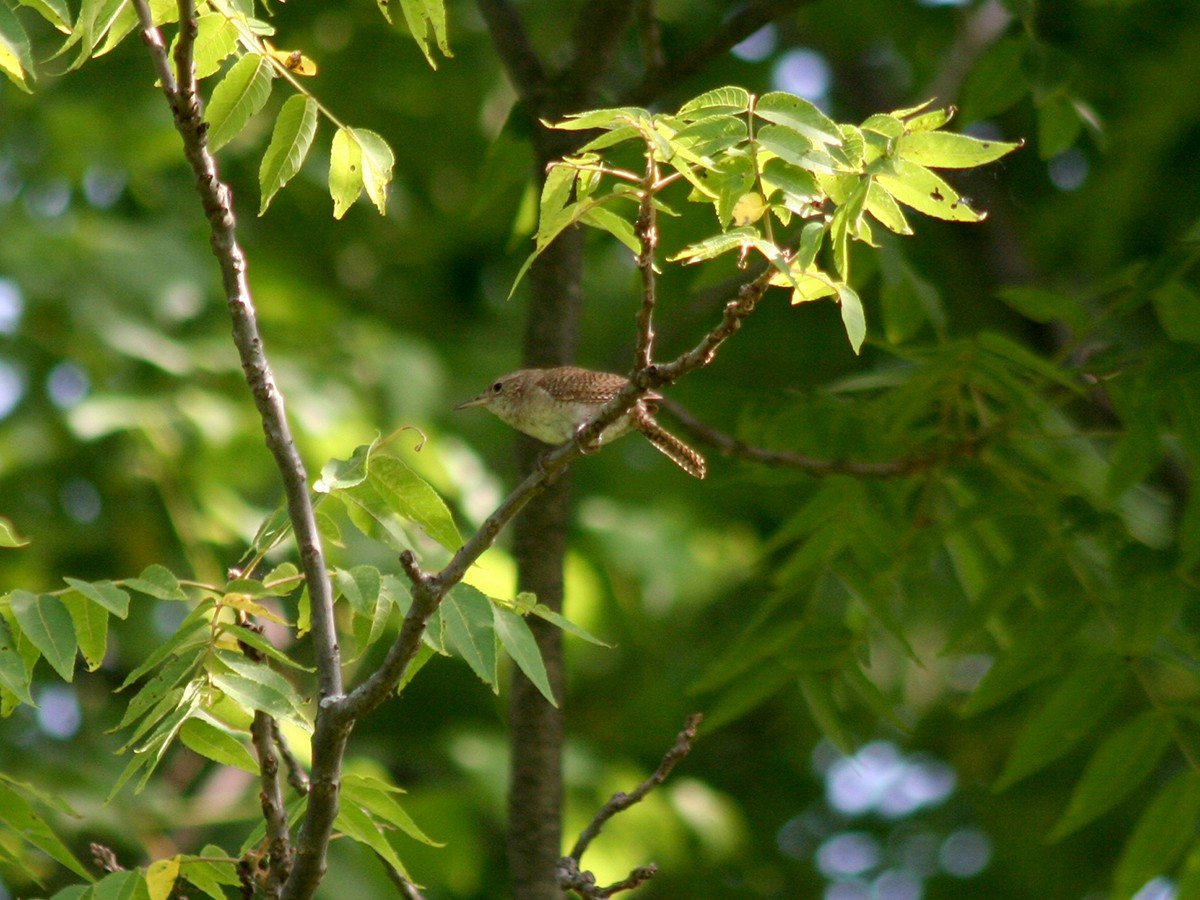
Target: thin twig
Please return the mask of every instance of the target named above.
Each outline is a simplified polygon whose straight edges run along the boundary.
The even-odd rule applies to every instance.
[[[269,864],[265,893],[268,898],[278,898],[291,868],[291,849],[288,817],[282,792],[278,760],[275,754],[272,737],[275,727],[274,719],[265,712],[256,709],[250,730],[252,743],[258,756],[261,788],[259,798],[266,828]]]
[[[274,717],[262,710],[256,710],[250,728],[251,742],[255,749],[260,769],[260,805],[264,816],[269,865],[264,890],[268,898],[277,898],[290,872],[292,857],[288,817],[279,772],[279,765],[275,750],[278,726]],[[266,665],[266,655],[249,644],[239,641],[239,647],[251,661]],[[245,612],[238,612],[239,625],[262,633],[262,628],[250,623]]]
[[[653,315],[656,302],[656,281],[655,262],[658,239],[656,210],[654,192],[658,183],[658,167],[654,148],[646,147],[646,171],[641,187],[639,208],[635,229],[640,245],[637,262],[642,284],[642,301],[636,318],[637,332],[636,368],[646,368],[652,364],[655,338]]]
[[[287,774],[287,782],[297,793],[303,795],[308,793],[309,787],[308,778],[302,765],[291,750],[289,745],[278,725],[278,721],[273,721],[272,739],[279,754],[283,761]]]
[[[672,415],[692,436],[714,448],[725,457],[738,458],[768,466],[794,468],[816,475],[848,474],[863,477],[893,477],[907,475],[932,468],[958,458],[970,458],[977,455],[986,438],[980,435],[968,435],[935,452],[872,462],[814,457],[792,451],[770,449],[746,443],[704,423],[675,401],[665,397],[657,403]]]
[[[603,827],[612,817],[638,803],[652,790],[663,783],[674,768],[691,750],[702,715],[696,712],[689,717],[671,749],[665,754],[656,770],[630,793],[617,792],[604,804],[578,838],[570,854],[559,861],[559,885],[565,890],[572,890],[588,900],[607,898],[620,891],[629,890],[647,880],[655,874],[656,866],[651,864],[634,869],[626,879],[605,887],[596,886],[593,874],[580,869],[580,862],[589,845],[600,833]]]

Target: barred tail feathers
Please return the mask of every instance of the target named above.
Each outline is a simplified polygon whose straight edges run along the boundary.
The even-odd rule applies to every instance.
[[[652,445],[685,472],[695,478],[702,479],[706,476],[706,461],[702,455],[658,424],[656,420],[645,412],[637,418],[637,426]]]

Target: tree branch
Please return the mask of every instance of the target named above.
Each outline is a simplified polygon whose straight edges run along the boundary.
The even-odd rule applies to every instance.
[[[714,58],[728,51],[767,24],[788,12],[798,9],[813,0],[758,0],[743,6],[731,15],[699,46],[659,67],[648,67],[641,81],[621,99],[620,104],[644,106],[670,88],[689,78]]]
[[[610,68],[623,38],[634,18],[635,0],[587,0],[576,19],[571,38],[572,51],[569,64],[563,73],[566,101],[573,106],[580,104],[590,105],[600,83]]]
[[[501,60],[518,95],[529,109],[532,117],[537,116],[546,82],[546,73],[542,62],[533,46],[517,11],[509,0],[477,0],[477,4],[492,37],[492,43]]]
[[[580,835],[570,854],[559,861],[559,884],[565,890],[572,890],[585,898],[607,898],[618,892],[631,889],[652,877],[657,870],[654,864],[637,868],[623,881],[604,887],[596,886],[593,874],[580,870],[580,862],[589,845],[599,834],[609,819],[639,802],[652,790],[663,783],[677,764],[690,752],[702,715],[696,712],[689,717],[671,749],[666,753],[656,770],[630,793],[617,792],[605,803]]]
[[[183,142],[184,155],[196,178],[196,188],[210,227],[212,247],[221,271],[223,287],[233,326],[233,339],[264,430],[266,444],[278,467],[311,601],[313,634],[321,701],[313,741],[313,783],[308,810],[296,847],[296,861],[283,891],[283,896],[311,896],[324,871],[326,849],[336,813],[342,754],[349,729],[343,721],[324,714],[326,701],[342,695],[340,656],[333,617],[333,599],[303,464],[293,442],[282,397],[265,354],[246,274],[246,259],[236,237],[236,223],[230,190],[219,178],[215,159],[208,149],[192,66],[191,36],[196,32],[191,0],[180,0],[180,39],[175,56],[180,69],[173,74],[161,34],[154,24],[148,0],[133,0],[145,42]]]

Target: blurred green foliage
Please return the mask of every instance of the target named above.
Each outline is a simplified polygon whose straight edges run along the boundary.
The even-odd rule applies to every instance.
[[[609,881],[652,859],[661,867],[641,897],[814,897],[832,880],[915,877],[928,897],[1076,897],[1117,884],[1124,897],[1160,873],[1178,878],[1180,897],[1197,890],[1197,574],[1200,509],[1192,484],[1200,444],[1195,143],[1200,124],[1200,9],[1186,0],[928,5],[898,0],[805,3],[737,53],[716,59],[662,100],[667,105],[724,83],[764,92],[825,68],[821,105],[840,122],[919,102],[935,92],[977,136],[1028,139],[1029,149],[951,182],[990,216],[978,226],[915,220],[915,237],[855,251],[855,287],[867,306],[868,340],[856,359],[831,302],[791,306],[772,294],[714,363],[670,392],[696,416],[751,443],[832,460],[937,459],[903,478],[859,479],[713,459],[703,485],[684,477],[637,440],[579,461],[565,614],[616,648],[568,639],[568,837],[617,789],[628,790],[655,766],[688,713],[705,710],[710,725],[668,785],[608,826],[583,863]],[[0,82],[0,511],[31,544],[0,552],[0,590],[57,591],[63,578],[126,579],[159,562],[185,577],[219,582],[281,498],[236,359],[202,217],[143,47],[131,39],[70,77],[43,76],[31,96]],[[383,25],[373,5],[330,2],[280,8],[278,45],[301,48],[321,66],[312,90],[344,120],[383,134],[396,154],[388,216],[361,200],[335,223],[325,182],[331,127],[322,122],[310,161],[259,218],[258,167],[271,119],[228,142],[219,161],[232,185],[266,343],[310,470],[406,423],[429,439],[401,456],[452,503],[463,531],[478,523],[512,482],[511,435],[502,423],[449,410],[518,360],[524,297],[504,301],[533,231],[529,136],[473,4],[449,4],[450,57],[432,72],[408,35]],[[127,788],[103,805],[125,764],[113,691],[187,612],[140,598],[115,622],[104,663],[67,686],[41,662],[28,705],[0,723],[0,771],[64,797],[80,818],[37,806],[81,860],[98,840],[130,866],[215,844],[235,850],[259,813],[252,779],[179,748],[140,795]],[[494,898],[503,879],[505,744],[502,706],[462,662],[434,656],[402,694],[355,729],[351,769],[405,786],[404,807],[442,849],[397,836],[397,853],[431,897]],[[638,278],[625,249],[599,235],[589,243],[581,365],[624,371],[631,361]],[[829,740],[850,749],[876,739],[904,748],[887,772],[912,774],[933,759],[953,766],[955,790],[897,815],[880,803],[838,808],[827,795],[837,755]],[[666,269],[660,284],[661,355],[689,347],[729,297],[733,267]],[[388,896],[392,887],[362,848],[337,840],[323,896]],[[48,893],[74,876],[42,855],[4,845],[0,873],[14,896]],[[658,2],[668,52],[697,46],[722,18],[725,3]],[[562,3],[521,4],[536,46],[549,54],[565,39]],[[331,564],[395,566],[390,554],[345,530]],[[950,838],[967,834],[991,846],[981,870],[958,867]],[[615,100],[639,81],[637,41],[631,38],[609,88]],[[511,584],[511,563],[501,549],[484,558],[481,577]],[[28,10],[16,10],[44,60],[55,42]],[[862,836],[859,870],[836,853],[845,834]],[[696,237],[689,221],[663,221],[675,249]],[[307,661],[305,646],[269,630],[281,647]]]

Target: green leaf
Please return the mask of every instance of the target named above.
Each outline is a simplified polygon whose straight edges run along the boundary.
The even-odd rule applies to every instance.
[[[429,536],[451,551],[457,550],[463,542],[449,509],[438,493],[400,458],[386,455],[379,455],[373,458],[368,481],[390,509],[418,524]]]
[[[380,572],[376,567],[363,565],[348,571],[337,567],[334,572],[333,582],[336,589],[345,597],[356,614],[369,618],[374,615],[376,600],[380,592],[381,580]]]
[[[408,873],[393,847],[383,834],[380,828],[366,811],[356,803],[348,800],[341,804],[333,827],[359,843],[364,844],[408,879]]]
[[[215,670],[210,675],[212,682],[246,710],[252,712],[261,710],[277,718],[293,722],[308,732],[312,729],[304,710],[305,704],[288,680],[263,663],[254,663],[239,654],[228,651],[218,650],[216,656],[231,672]]]
[[[896,143],[896,153],[900,158],[924,166],[935,168],[970,168],[991,162],[1023,146],[1023,142],[1012,143],[990,140],[983,140],[957,133],[940,131],[916,131],[904,134]]]
[[[390,825],[394,826],[416,840],[429,846],[438,847],[446,846],[443,842],[436,841],[422,831],[395,799],[393,795],[404,792],[399,787],[388,784],[374,777],[353,773],[346,773],[342,780],[342,795],[363,808],[375,817]]]
[[[1200,819],[1200,772],[1191,770],[1182,772],[1163,786],[1142,813],[1117,862],[1113,880],[1113,895],[1117,897],[1131,897],[1154,876],[1170,871],[1194,843],[1197,824]],[[1180,892],[1179,897],[1192,896]]]
[[[769,194],[773,188],[782,191],[794,212],[801,212],[804,205],[817,204],[823,199],[824,193],[811,172],[777,157],[768,160],[763,167],[762,179],[764,188]]]
[[[377,444],[377,440],[368,445],[358,445],[347,460],[331,459],[322,467],[320,477],[314,485],[314,491],[321,493],[330,493],[337,490],[344,490],[358,486],[367,479],[373,451]]]
[[[292,668],[311,673],[316,671],[314,667],[305,666],[292,658],[272,644],[258,632],[235,624],[223,623],[221,627],[222,632],[231,635],[238,641],[255,649],[274,660]]]
[[[447,38],[446,16],[442,0],[400,0],[402,11],[411,34],[431,67],[436,70],[437,66],[429,36],[431,30],[438,48],[445,57],[452,57]],[[379,4],[389,22],[391,17],[387,10],[385,0],[379,0]]]
[[[32,673],[27,667],[23,658],[16,648],[16,641],[5,616],[0,616],[0,684],[14,695],[23,703],[30,706],[36,706],[29,690]]]
[[[554,123],[542,123],[557,130],[589,130],[596,129],[611,130],[631,125],[644,125],[650,121],[650,114],[646,109],[631,107],[608,108],[567,115],[562,121]]]
[[[635,254],[639,254],[641,250],[640,243],[635,232],[633,224],[623,217],[602,205],[594,205],[587,209],[580,217],[580,222],[603,230],[615,237],[631,251]]]
[[[722,234],[716,235],[686,247],[667,259],[672,262],[683,260],[687,264],[692,264],[717,257],[728,252],[752,245],[758,238],[757,232],[752,228],[737,228]]]
[[[1098,656],[1076,663],[1059,683],[1043,706],[1026,722],[995,785],[997,791],[1004,790],[1069,753],[1075,746],[1088,737],[1120,697],[1128,677],[1128,671],[1116,657]]]
[[[551,705],[557,708],[558,703],[550,686],[540,650],[532,631],[522,616],[492,603],[492,608],[495,633],[505,649],[521,670],[538,689]]]
[[[180,727],[179,738],[184,744],[197,753],[220,764],[244,770],[253,774],[259,774],[260,768],[254,757],[240,740],[206,714],[197,711]]]
[[[131,697],[121,720],[113,730],[118,730],[127,726],[161,704],[163,700],[176,686],[183,679],[190,676],[204,657],[205,647],[193,647],[190,652],[182,652],[159,670],[138,692]],[[173,707],[165,706],[157,711],[159,719]],[[130,740],[138,739],[135,734]]]
[[[800,675],[798,679],[802,694],[814,722],[825,736],[839,749],[847,755],[853,753],[855,744],[853,737],[846,729],[836,708],[836,702],[833,696],[831,676],[825,673],[810,673]]]
[[[271,140],[262,160],[259,175],[261,197],[259,215],[263,215],[275,194],[294,177],[299,170],[310,149],[316,132],[318,108],[316,102],[310,97],[298,94],[289,98],[282,106],[276,120]]]
[[[893,160],[890,172],[880,171],[874,176],[879,185],[901,203],[928,215],[944,220],[968,222],[982,221],[987,215],[971,208],[946,181],[925,167],[906,160]]]
[[[38,595],[22,590],[14,590],[11,595],[11,608],[18,624],[26,637],[42,654],[64,681],[71,682],[73,678],[77,644],[74,628],[70,613],[59,599],[51,595]]]
[[[713,157],[747,139],[747,126],[742,119],[731,116],[713,116],[687,125],[668,138],[668,143],[674,152],[683,152],[688,158],[697,163],[711,166]]]
[[[1004,303],[1028,319],[1041,323],[1048,323],[1059,320],[1066,322],[1074,328],[1085,326],[1087,318],[1085,310],[1075,298],[1067,294],[1036,286],[1015,285],[1000,289],[996,294]]]
[[[749,107],[751,95],[746,89],[736,86],[725,86],[704,93],[688,101],[680,107],[677,115],[681,118],[699,118],[710,115],[724,115],[744,113]]]
[[[1155,290],[1152,296],[1153,305],[1157,319],[1164,332],[1171,340],[1195,344],[1200,343],[1200,296],[1189,286],[1179,279],[1173,279]]]
[[[1059,601],[1045,609],[1032,622],[1024,623],[1013,642],[987,672],[963,707],[963,715],[973,715],[992,707],[1045,677],[1058,666],[1061,648],[1065,647],[1088,618],[1091,609],[1082,598],[1064,596]]]
[[[1114,806],[1136,789],[1155,767],[1171,740],[1170,728],[1164,715],[1156,710],[1145,710],[1100,743],[1077,784],[1065,811],[1048,836],[1049,842],[1056,842],[1089,823]]]
[[[150,653],[126,678],[117,690],[123,690],[138,680],[147,672],[155,668],[169,656],[184,649],[205,644],[210,630],[207,615],[215,606],[215,600],[207,599],[197,606],[184,620],[167,640],[157,645]]]
[[[68,34],[71,30],[71,14],[65,0],[19,0],[21,5],[34,9],[48,22],[61,33]]]
[[[88,582],[65,576],[63,580],[77,592],[123,620],[128,616],[129,594],[109,581]]]
[[[334,219],[340,219],[361,194],[364,185],[363,178],[362,147],[354,137],[352,130],[345,128],[339,128],[333,139],[330,158],[329,186],[334,205]]]
[[[93,893],[89,895],[88,900],[152,900],[141,869],[115,871],[109,874],[94,886]]]
[[[91,602],[80,593],[72,591],[62,596],[61,600],[71,617],[79,647],[90,671],[95,671],[103,662],[107,646],[109,611],[103,607]]]
[[[21,22],[7,5],[0,5],[0,68],[16,86],[30,94],[31,88],[29,83],[33,62],[30,42]]]
[[[270,95],[273,81],[273,65],[267,57],[254,53],[248,53],[231,67],[213,91],[210,102],[205,110],[205,120],[209,123],[208,139],[210,148],[214,153],[240,132],[250,118],[262,109]]]
[[[963,85],[961,112],[961,121],[968,123],[993,117],[1011,107],[1029,93],[1029,83],[1023,72],[1022,61],[1028,42],[1024,37],[1006,37],[997,41],[981,55],[972,67]]]
[[[215,900],[226,900],[227,895],[223,887],[235,887],[240,883],[234,861],[227,861],[230,855],[217,846],[210,844],[202,848],[197,856],[181,856],[181,875],[197,888]]]
[[[809,138],[791,129],[777,125],[768,125],[759,130],[756,137],[759,144],[786,161],[808,171],[827,174],[837,174],[837,162]]]
[[[761,96],[753,109],[757,117],[784,126],[802,134],[814,141],[839,147],[842,142],[841,132],[836,124],[826,116],[811,102],[789,93],[776,91]]]
[[[469,585],[459,584],[446,597],[440,607],[440,612],[445,628],[445,634],[449,647],[465,660],[474,672],[498,693],[496,636],[491,603],[485,595]]]
[[[555,625],[564,631],[595,645],[611,649],[615,646],[600,639],[543,604],[536,603],[529,608],[529,612]]]
[[[187,595],[183,591],[176,576],[166,568],[158,564],[151,564],[138,577],[125,580],[124,586],[144,594],[163,600],[188,600]]]
[[[859,353],[866,334],[865,312],[859,297],[848,285],[838,284],[838,295],[841,315],[848,339],[855,354]]]
[[[69,66],[70,70],[76,69],[84,63],[120,14],[128,0],[83,0],[67,39],[54,55],[58,57],[77,44],[81,47]]]
[[[143,869],[147,891],[152,900],[170,900],[179,875],[180,861],[178,856],[155,860]]]
[[[1056,92],[1047,96],[1037,104],[1038,156],[1044,160],[1048,160],[1069,148],[1078,138],[1083,126],[1083,121],[1075,101],[1066,93]]]
[[[389,145],[379,134],[369,130],[358,128],[351,130],[361,149],[362,179],[368,197],[381,215],[386,214],[387,190],[393,178],[394,155]]]
[[[52,829],[27,800],[6,780],[0,780],[0,821],[8,825],[16,837],[34,846],[87,881],[94,881],[93,877],[57,836]]]

